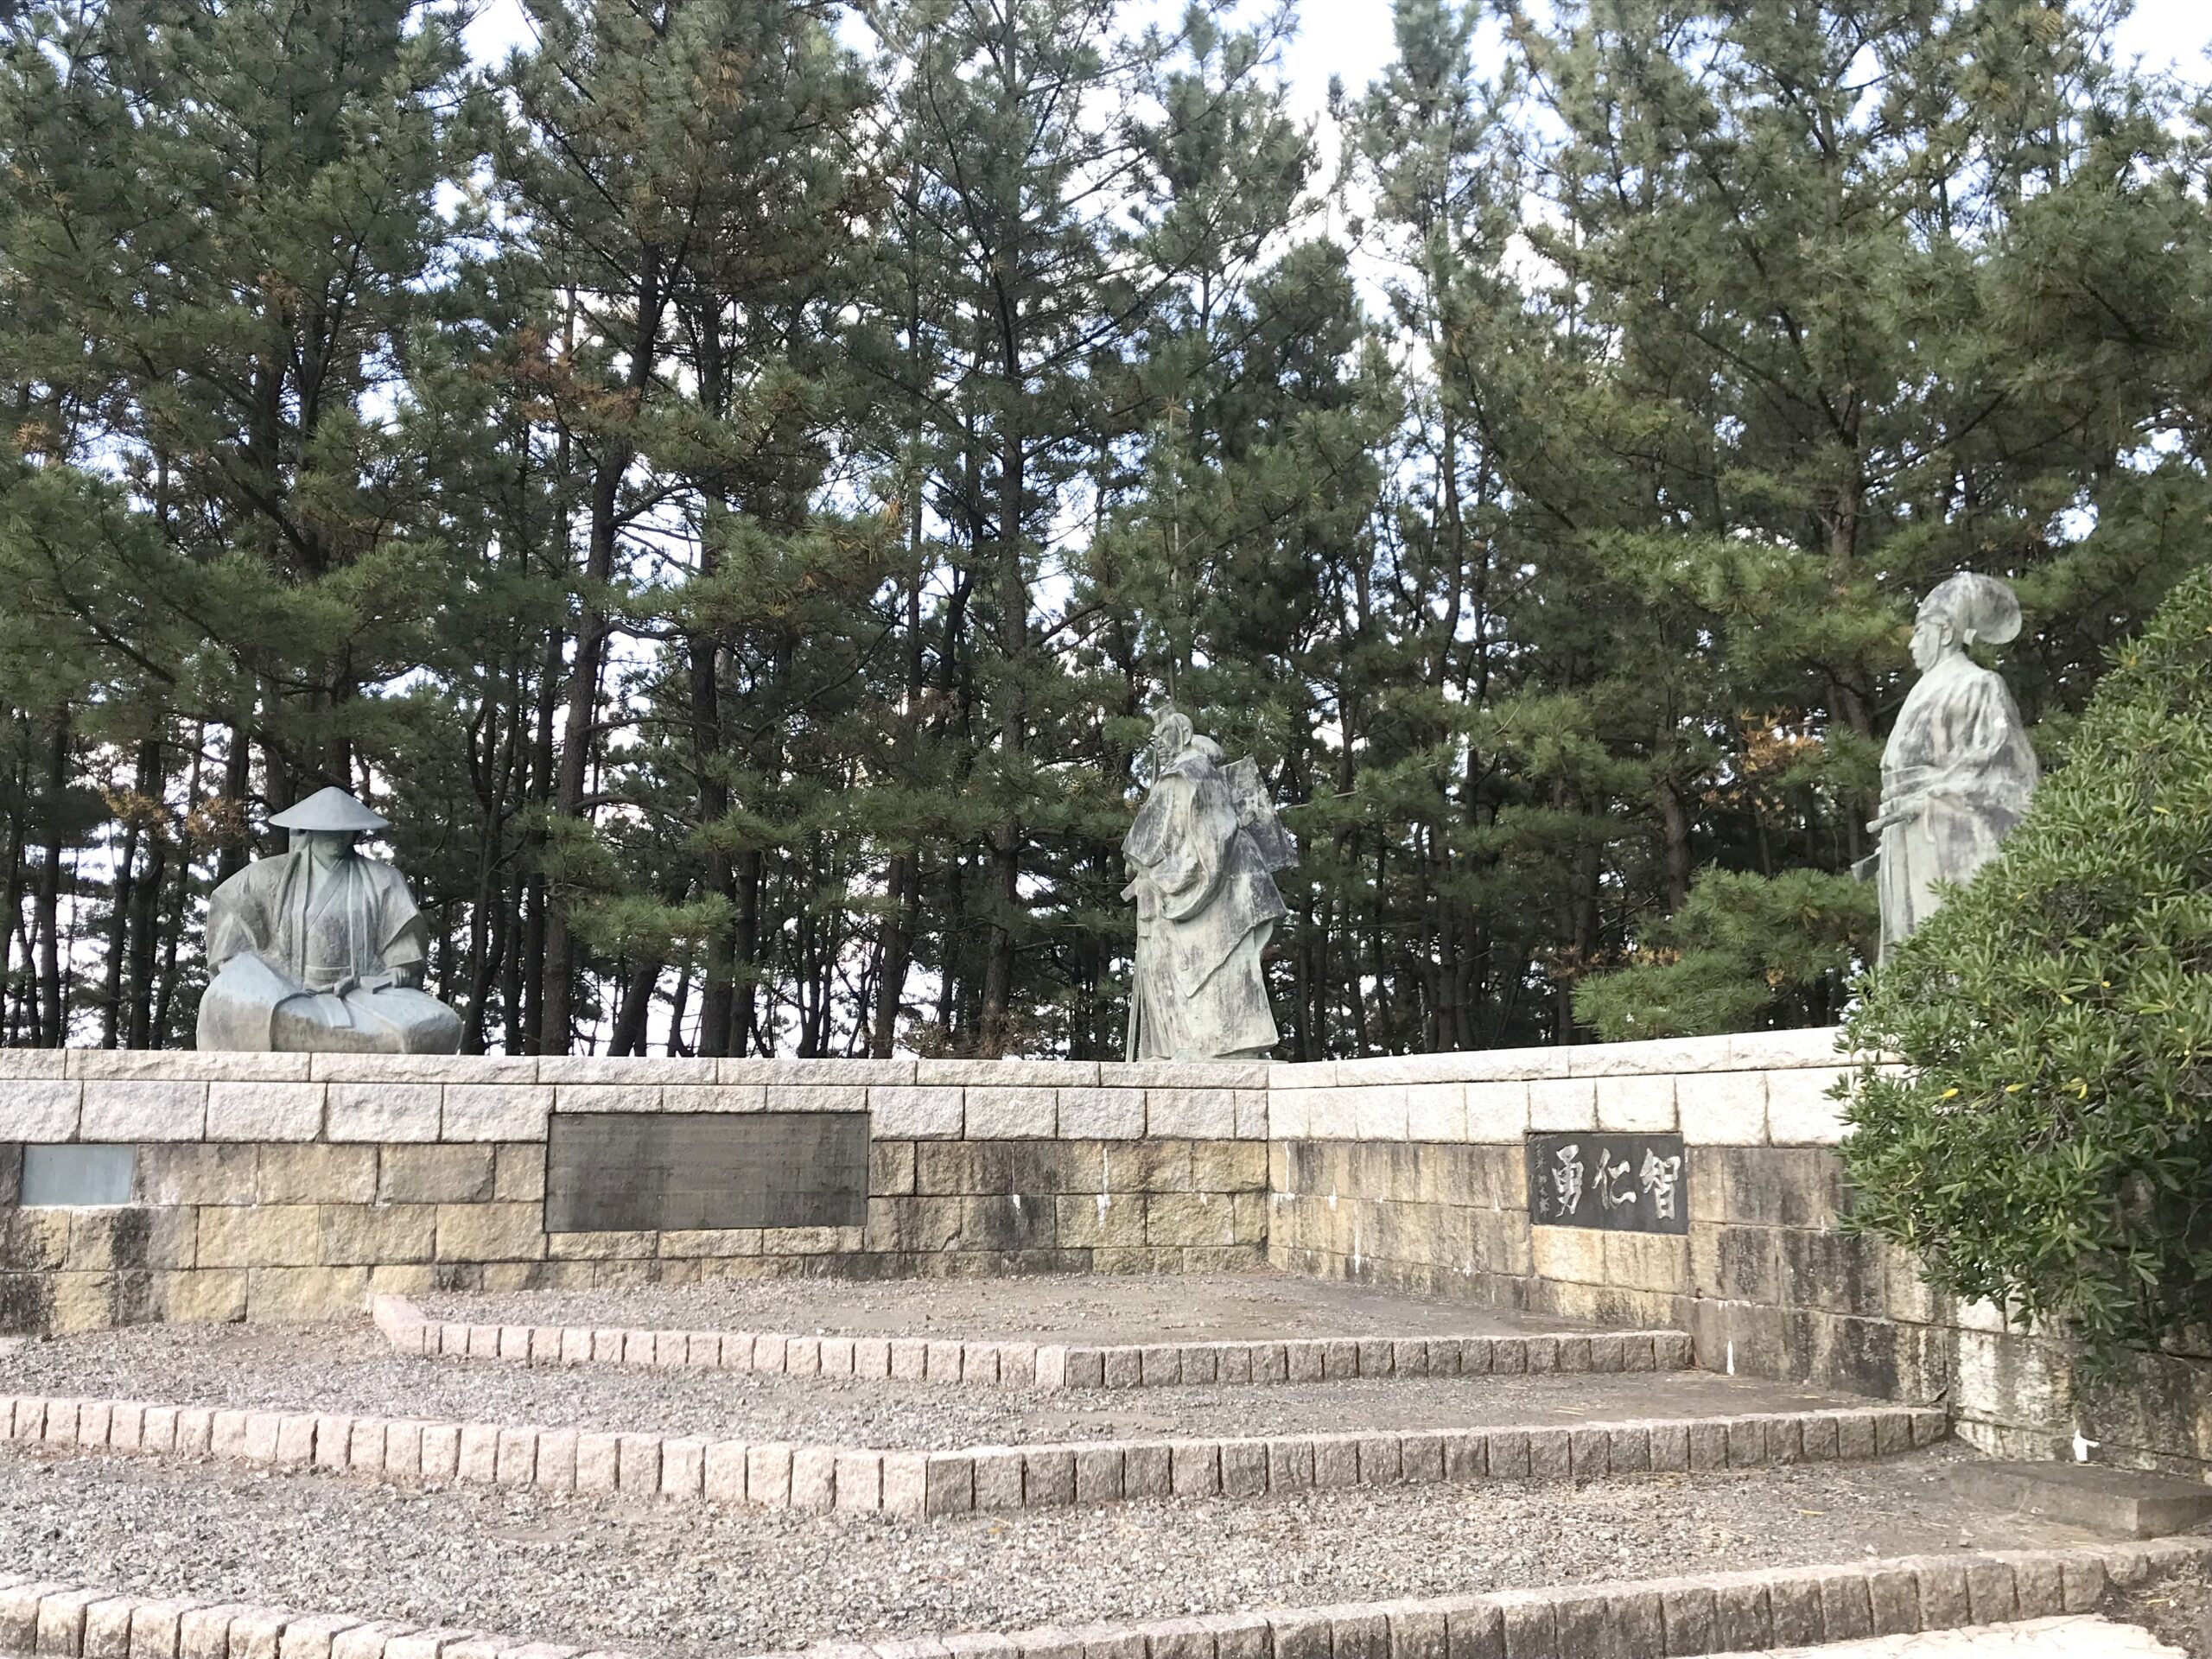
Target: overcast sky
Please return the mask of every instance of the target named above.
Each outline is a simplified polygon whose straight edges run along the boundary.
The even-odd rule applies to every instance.
[[[1303,0],[1300,33],[1285,52],[1283,67],[1297,103],[1310,114],[1321,109],[1330,76],[1338,74],[1356,92],[1379,70],[1392,53],[1389,0]],[[2137,11],[2122,30],[2121,49],[2158,68],[2180,67],[2192,79],[2212,80],[2205,54],[2212,46],[2212,4],[2206,0],[2138,0]],[[470,46],[480,59],[496,60],[527,37],[518,0],[493,0],[469,31]],[[1177,5],[1162,0],[1162,10],[1172,16]]]

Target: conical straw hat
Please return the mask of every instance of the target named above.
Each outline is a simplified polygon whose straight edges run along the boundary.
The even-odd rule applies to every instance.
[[[268,820],[272,826],[290,830],[365,834],[388,827],[389,821],[371,810],[350,793],[335,786],[327,786]]]

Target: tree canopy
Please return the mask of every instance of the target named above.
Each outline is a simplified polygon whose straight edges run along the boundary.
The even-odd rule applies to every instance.
[[[2052,760],[2124,640],[2204,552],[2212,324],[2212,100],[2115,56],[2116,0],[1580,0],[1545,8],[1393,0],[1394,60],[1303,119],[1276,67],[1288,9],[1196,0],[1169,24],[1122,0],[527,0],[531,44],[499,65],[469,60],[454,8],[403,0],[34,0],[0,14],[0,1041],[168,1046],[189,1041],[205,893],[270,842],[266,813],[328,782],[372,799],[434,928],[429,988],[461,1008],[472,1051],[1113,1055],[1120,1050],[1135,916],[1117,895],[1151,706],[1170,696],[1232,753],[1255,756],[1304,851],[1268,965],[1289,1058],[1470,1047],[1833,1020],[1874,931],[1861,857],[1917,598],[1956,568],[2015,582],[2028,625],[1999,664]]]

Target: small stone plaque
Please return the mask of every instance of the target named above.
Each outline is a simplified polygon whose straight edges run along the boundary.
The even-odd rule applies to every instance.
[[[618,1113],[556,1114],[550,1121],[547,1160],[546,1228],[549,1232],[681,1230],[862,1225],[866,1220],[869,1120],[864,1112],[750,1112],[697,1114]]]
[[[131,1202],[136,1147],[127,1144],[28,1145],[22,1149],[19,1202],[25,1207],[72,1207],[121,1206]]]
[[[1689,1166],[1680,1135],[1577,1132],[1529,1135],[1526,1142],[1531,1223],[1539,1224],[1671,1234],[1688,1232]]]

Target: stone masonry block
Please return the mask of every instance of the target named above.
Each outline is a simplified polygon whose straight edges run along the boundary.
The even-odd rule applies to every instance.
[[[530,1084],[538,1081],[537,1056],[406,1055],[323,1052],[311,1057],[310,1074],[315,1079],[353,1084]]]
[[[886,1139],[959,1139],[964,1129],[963,1091],[959,1086],[909,1086],[869,1087],[866,1096],[872,1136]]]
[[[97,1080],[86,1082],[79,1135],[85,1141],[107,1142],[194,1141],[205,1138],[208,1085],[203,1082],[116,1081]]]
[[[321,1207],[305,1205],[209,1207],[199,1211],[196,1261],[207,1268],[257,1268],[316,1265],[322,1261]]]
[[[771,1090],[767,1085],[721,1084],[711,1085],[667,1084],[658,1090],[658,1109],[671,1113],[728,1114],[759,1112],[769,1109]],[[777,1109],[864,1109],[853,1090],[809,1088],[803,1090],[809,1098],[804,1105],[781,1104]],[[840,1107],[824,1107],[822,1097],[833,1096],[847,1103]],[[575,1091],[563,1090],[563,1096]]]
[[[1235,1091],[1236,1136],[1241,1140],[1263,1142],[1269,1138],[1271,1121],[1270,1096],[1268,1091],[1260,1090],[1238,1090]]]
[[[1767,1077],[1763,1071],[1718,1071],[1677,1077],[1676,1096],[1680,1129],[1686,1145],[1760,1146],[1766,1144]]]
[[[528,1141],[545,1139],[553,1096],[551,1087],[539,1084],[448,1084],[443,1087],[442,1137],[451,1141]]]
[[[1588,1078],[1535,1078],[1529,1081],[1529,1128],[1538,1132],[1592,1131],[1597,1126],[1595,1082]]]
[[[263,1204],[312,1203],[341,1205],[368,1205],[378,1197],[378,1152],[373,1146],[312,1144],[267,1144],[259,1148],[257,1191]]]
[[[487,1201],[493,1197],[495,1172],[495,1148],[486,1144],[431,1146],[396,1146],[382,1150],[378,1198],[384,1202],[405,1203],[464,1204]]]
[[[1300,1098],[1305,1108],[1304,1137],[1316,1141],[1350,1141],[1360,1138],[1357,1088],[1338,1086],[1304,1092]]]
[[[1529,1085],[1525,1079],[1499,1079],[1468,1083],[1465,1086],[1466,1139],[1472,1142],[1518,1144],[1529,1126]]]
[[[771,1084],[767,1085],[765,1103],[767,1110],[783,1112],[855,1112],[868,1109],[870,1096],[874,1091],[853,1084]]]
[[[436,1083],[378,1083],[339,1080],[327,1089],[326,1101],[327,1135],[332,1141],[402,1142],[433,1142],[440,1139],[442,1090]],[[423,1057],[385,1056],[373,1058],[400,1059]]]
[[[1096,1086],[1099,1080],[1099,1063],[1088,1060],[924,1058],[916,1063],[914,1075],[909,1079],[879,1079],[883,1082],[909,1081],[925,1085],[961,1085],[972,1088],[1056,1088]]]
[[[1145,1090],[1147,1135],[1198,1140],[1225,1140],[1236,1137],[1235,1092],[1228,1089],[1162,1088]]]
[[[1052,1139],[1056,1133],[1057,1116],[1056,1090],[1046,1084],[1000,1087],[968,1086],[964,1091],[964,1135],[969,1140]]]
[[[1842,1073],[1831,1067],[1806,1067],[1767,1074],[1767,1120],[1770,1141],[1776,1146],[1833,1146],[1843,1139],[1842,1103],[1827,1098],[1826,1091]]]
[[[223,1082],[210,1084],[206,1125],[207,1138],[212,1141],[251,1142],[313,1142],[321,1135],[325,1085],[307,1082]]]
[[[331,1264],[426,1262],[434,1259],[437,1211],[434,1206],[346,1205],[321,1206],[321,1260]]]
[[[1667,1133],[1676,1128],[1676,1079],[1669,1075],[1653,1076],[1625,1075],[1595,1078],[1598,1128],[1611,1132]]]
[[[81,1084],[67,1080],[11,1077],[0,1081],[0,1141],[41,1144],[66,1142],[77,1137],[83,1090]]]
[[[1102,1087],[1059,1088],[1056,1091],[1057,1134],[1063,1139],[1101,1141],[1137,1141],[1146,1134],[1146,1093],[1141,1088]]]
[[[436,1220],[436,1256],[439,1261],[466,1262],[543,1259],[546,1253],[543,1205],[491,1203],[439,1205]]]
[[[1414,1141],[1458,1143],[1468,1139],[1467,1084],[1446,1082],[1408,1084],[1406,1088],[1407,1137]]]

